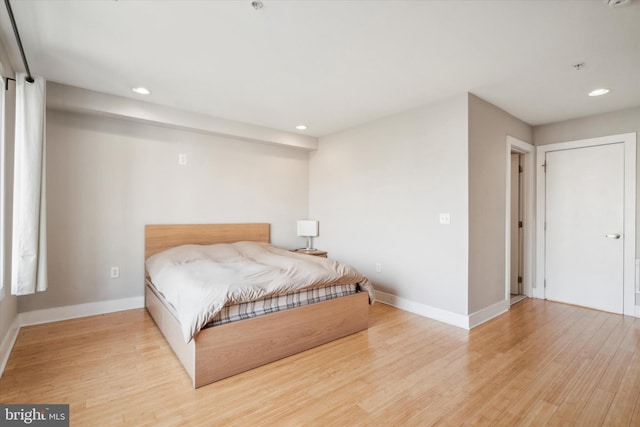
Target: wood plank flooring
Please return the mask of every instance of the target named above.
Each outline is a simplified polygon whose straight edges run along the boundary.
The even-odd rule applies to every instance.
[[[470,332],[378,303],[370,308],[370,329],[359,333],[196,390],[192,389],[188,377],[147,313],[141,309],[22,328],[0,383],[0,403],[69,403],[72,425],[176,426],[180,425],[295,426],[456,426],[460,425],[533,426],[640,426],[640,320],[541,300],[528,299],[512,306],[510,311]]]

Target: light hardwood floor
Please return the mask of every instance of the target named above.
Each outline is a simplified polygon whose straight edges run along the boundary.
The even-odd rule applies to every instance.
[[[146,312],[141,309],[22,328],[0,383],[0,403],[70,403],[72,425],[149,425],[160,426],[189,425],[366,426],[489,425],[582,425],[640,426],[640,320],[556,303],[529,299],[512,306],[510,312],[469,332],[378,303],[370,308],[370,326],[368,330],[196,390],[192,389],[190,380]]]

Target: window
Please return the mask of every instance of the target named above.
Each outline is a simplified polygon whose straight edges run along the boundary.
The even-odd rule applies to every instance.
[[[5,128],[4,124],[5,120],[5,79],[3,76],[0,80],[1,87],[0,88],[0,299],[2,299],[5,292],[3,288],[5,276],[5,251],[6,247],[5,236],[6,227],[5,220],[5,180],[6,176],[5,151]]]

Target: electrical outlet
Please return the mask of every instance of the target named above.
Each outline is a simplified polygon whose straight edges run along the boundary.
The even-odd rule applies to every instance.
[[[375,267],[376,272],[381,273],[382,271],[382,265],[381,263],[377,263],[376,262]]]
[[[119,278],[119,267],[111,267],[110,274],[112,279],[115,278]]]
[[[450,224],[451,221],[449,213],[440,213],[440,224]]]
[[[178,164],[181,165],[187,165],[187,154],[185,153],[180,153],[178,157]]]

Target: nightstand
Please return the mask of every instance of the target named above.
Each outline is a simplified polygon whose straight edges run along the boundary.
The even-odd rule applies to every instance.
[[[325,251],[314,249],[296,249],[294,250],[290,250],[293,252],[305,254],[315,256],[327,258],[327,252]]]

